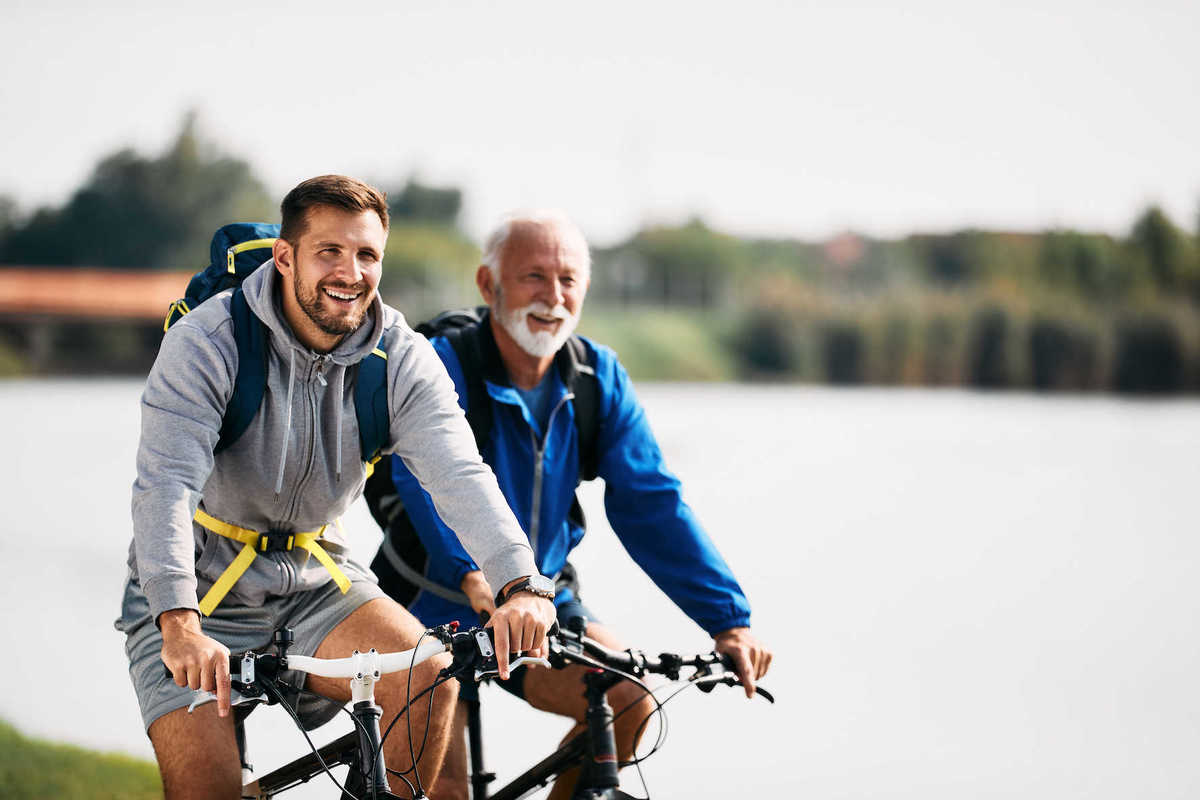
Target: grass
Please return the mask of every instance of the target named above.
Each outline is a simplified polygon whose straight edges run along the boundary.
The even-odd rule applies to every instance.
[[[727,326],[716,314],[694,311],[651,309],[613,309],[602,307],[585,307],[579,327],[580,333],[615,350],[633,379],[669,381],[731,381],[736,375],[736,366],[727,347],[723,342]]]
[[[0,797],[10,800],[41,800],[45,798],[100,800],[137,800],[163,797],[158,769],[154,763],[125,755],[95,752],[77,746],[47,742],[24,736],[8,723],[0,720]]]

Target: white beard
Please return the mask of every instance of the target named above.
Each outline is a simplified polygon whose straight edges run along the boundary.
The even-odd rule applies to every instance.
[[[555,355],[574,331],[579,318],[570,314],[562,305],[552,308],[543,303],[535,302],[521,308],[508,311],[493,309],[502,326],[525,352],[532,356],[541,358]],[[557,332],[544,331],[534,332],[527,326],[526,317],[531,313],[556,318],[562,320]],[[503,300],[498,295],[496,306],[502,306]]]

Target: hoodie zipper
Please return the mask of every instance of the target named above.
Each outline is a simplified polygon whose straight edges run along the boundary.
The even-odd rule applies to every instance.
[[[546,442],[552,429],[554,417],[566,402],[574,398],[574,393],[567,392],[559,401],[551,412],[547,421],[546,428],[540,443],[531,425],[530,432],[535,454],[532,501],[531,506],[530,542],[536,560],[538,553],[538,541],[540,530],[540,512],[544,466],[544,452]]]
[[[295,489],[289,505],[289,521],[294,520],[298,513],[299,501],[307,481],[311,478],[315,459],[315,445],[317,434],[318,412],[317,391],[311,380],[305,381],[309,403],[309,429],[307,438],[308,448],[304,466],[294,485]],[[329,357],[322,355],[316,355],[310,367],[310,375],[315,375],[317,381],[323,386],[328,385],[322,373]]]

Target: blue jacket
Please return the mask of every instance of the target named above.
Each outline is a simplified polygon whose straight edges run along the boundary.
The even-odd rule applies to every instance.
[[[672,601],[709,634],[749,624],[750,607],[734,576],[682,497],[679,479],[668,470],[628,376],[611,349],[584,340],[600,386],[598,449],[598,475],[606,481],[605,508],[611,526],[630,555]],[[502,491],[530,541],[541,574],[557,576],[585,531],[567,518],[574,499],[579,466],[578,438],[573,407],[558,371],[551,368],[552,396],[548,431],[542,431],[514,387],[484,382],[493,407],[491,432],[482,456],[494,471]],[[439,517],[430,499],[400,458],[392,458],[392,476],[398,494],[429,556],[425,577],[457,593],[465,573],[478,568],[454,534]],[[419,591],[408,607],[427,626],[475,617],[470,608],[429,591]],[[466,407],[467,390],[459,360],[447,338],[440,336],[431,340],[455,385],[461,406]],[[572,593],[560,590],[555,603],[567,602]]]

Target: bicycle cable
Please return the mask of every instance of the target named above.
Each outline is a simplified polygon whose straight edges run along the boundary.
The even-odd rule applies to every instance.
[[[430,721],[436,688],[448,682],[452,676],[447,676],[436,679],[434,684],[421,692],[417,697],[413,698],[414,703],[426,694],[429,694],[429,701],[427,710],[426,725],[421,747],[417,750],[413,764],[408,770],[401,771],[390,768],[386,770],[391,774],[403,778],[409,772],[414,770],[415,766],[423,757],[427,743],[430,726]]]
[[[702,684],[692,679],[686,680],[665,698],[660,700],[653,690],[642,680],[635,676],[597,661],[586,655],[576,654],[576,659],[593,667],[607,671],[620,676],[640,687],[643,691],[655,704],[654,710],[644,718],[636,730],[634,736],[635,741],[639,739],[653,717],[657,717],[659,721],[659,731],[654,744],[648,752],[638,757],[635,751],[633,760],[621,762],[619,766],[624,767],[632,765],[636,768],[641,782],[649,800],[649,791],[641,763],[657,753],[665,743],[668,730],[668,719],[664,709],[664,705],[689,688],[701,688]],[[613,715],[613,723],[621,716],[630,711],[637,705],[639,701],[635,700]]]
[[[667,703],[690,688],[701,688],[703,684],[690,679],[685,681],[666,697],[659,701],[657,696],[651,695],[656,703],[655,714],[647,715],[635,733],[635,740],[656,713],[660,718],[660,734],[651,750],[643,756],[637,757],[635,751],[635,758],[628,762],[622,762],[620,766],[634,765],[647,795],[646,800],[650,800],[650,795],[641,766],[641,762],[646,760],[657,752],[665,742],[668,718],[663,709]],[[624,713],[636,704],[632,703],[619,713]]]
[[[417,789],[419,793],[414,793],[414,797],[424,796],[424,792],[417,767],[417,760],[413,745],[412,726],[412,719],[411,714],[406,714],[406,722],[410,760],[410,764],[416,784]],[[412,680],[416,657],[416,648],[414,652],[407,675],[406,697],[409,699],[406,707],[411,707],[412,699]],[[428,634],[428,630],[422,632],[415,647],[419,648],[421,643]],[[426,737],[430,722],[427,716],[426,721]],[[431,689],[431,704],[433,694]]]
[[[265,685],[274,695],[279,705],[283,706],[300,730],[325,773],[343,794],[355,800],[362,800],[346,789],[336,778],[313,742],[295,710],[288,704],[280,691],[272,682]]]
[[[631,764],[635,766],[644,790],[650,795],[640,763],[656,753],[665,742],[667,729],[667,718],[663,710],[663,703],[659,701],[653,690],[640,678],[632,674],[599,662],[584,654],[574,654],[577,660],[598,669],[615,674],[629,681],[640,688],[655,704],[655,709],[644,719],[635,732],[635,742],[652,717],[659,717],[659,731],[654,744],[647,754],[639,758],[634,751],[634,760],[620,763],[619,766],[627,766]],[[635,700],[613,715],[613,725],[618,718],[631,710],[639,702]],[[579,735],[587,735],[585,731]]]
[[[282,681],[277,681],[277,684],[296,693],[298,695],[306,695],[324,701],[337,704],[337,701],[319,693]],[[343,704],[339,704],[339,712],[346,714],[351,720],[356,729],[366,736],[369,736],[368,730],[363,722],[357,717]],[[367,774],[373,774],[374,770],[375,761],[379,754],[379,750],[371,752],[371,759],[367,770]],[[354,800],[362,800],[350,792],[342,789]],[[311,740],[309,740],[310,747],[320,760],[320,755],[316,748],[312,748]],[[298,781],[285,788],[292,788],[306,781]],[[360,766],[350,764],[349,767],[360,772]],[[326,766],[322,763],[322,767]]]

